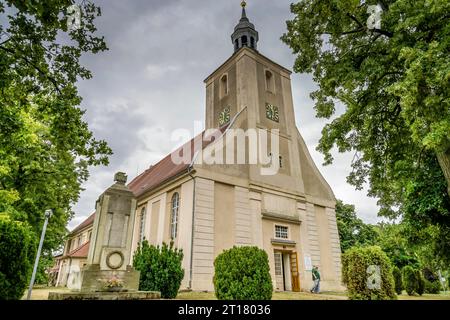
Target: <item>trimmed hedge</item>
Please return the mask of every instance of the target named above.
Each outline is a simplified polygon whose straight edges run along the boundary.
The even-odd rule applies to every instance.
[[[410,266],[405,266],[402,271],[403,277],[403,281],[405,288],[406,291],[409,296],[414,295],[418,290],[418,282],[416,274],[416,271]]]
[[[21,299],[29,283],[36,251],[35,235],[27,224],[21,222],[13,221],[4,215],[0,215],[0,300],[16,300]]]
[[[182,267],[183,251],[173,247],[173,242],[171,242],[169,247],[166,243],[163,243],[162,247],[158,246],[149,245],[148,241],[144,240],[137,249],[133,258],[133,265],[136,270],[140,271],[140,275],[139,290],[146,291],[157,291],[161,292],[161,297],[167,299],[172,299],[177,296],[184,274]]]
[[[423,295],[423,294],[425,290],[425,280],[420,270],[416,270],[416,274],[417,288],[417,292],[420,296]]]
[[[400,295],[402,292],[404,288],[403,289],[402,275],[400,269],[396,266],[394,266],[393,270],[393,274],[395,285],[395,290],[398,295]]]
[[[392,272],[391,262],[385,253],[378,246],[362,247],[354,247],[346,251],[342,257],[342,275],[343,281],[347,286],[349,299],[354,300],[387,300],[396,299],[394,278]],[[372,270],[368,266],[379,266],[379,282],[373,282],[375,274],[368,272]],[[371,288],[369,284],[373,284],[377,283],[380,285]]]
[[[216,257],[214,264],[215,272],[213,280],[214,284],[216,297],[221,300],[271,300],[273,289],[267,252],[257,247],[246,247],[233,247],[232,249],[226,250]]]

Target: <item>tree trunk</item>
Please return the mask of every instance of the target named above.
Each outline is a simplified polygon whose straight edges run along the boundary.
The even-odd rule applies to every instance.
[[[445,178],[447,182],[447,192],[450,198],[450,148],[445,151],[446,152],[441,152],[437,153],[437,158],[440,166],[444,174]]]

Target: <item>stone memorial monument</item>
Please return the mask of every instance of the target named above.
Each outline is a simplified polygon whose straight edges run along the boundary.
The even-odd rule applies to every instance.
[[[127,177],[125,173],[119,172],[114,175],[115,183],[100,196],[96,203],[96,211],[93,232],[89,249],[87,264],[81,269],[81,290],[68,293],[49,293],[49,300],[124,300],[155,299],[160,298],[160,292],[150,292],[138,291],[140,273],[130,265],[131,255],[132,236],[136,209],[136,201],[132,192],[126,185]]]
[[[131,246],[136,205],[136,201],[132,192],[126,185],[127,176],[121,172],[117,172],[114,177],[115,183],[102,194],[97,201],[96,206],[96,212],[91,243],[88,255],[87,264],[82,270],[81,291],[101,291],[115,289],[123,291],[137,291],[139,284],[139,272],[133,269],[130,264]]]

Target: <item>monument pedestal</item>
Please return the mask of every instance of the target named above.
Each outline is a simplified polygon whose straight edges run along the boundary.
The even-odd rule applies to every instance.
[[[101,270],[99,265],[86,265],[82,270],[82,277],[81,292],[90,292],[107,291],[109,290],[105,287],[108,280],[114,277],[118,279],[123,285],[120,289],[123,291],[132,292],[136,292],[139,286],[139,282],[140,272],[135,270],[129,265],[126,270]]]
[[[132,292],[77,292],[63,293],[53,292],[49,293],[48,299],[51,300],[145,300],[160,299],[161,297],[160,292],[148,291],[136,291]]]

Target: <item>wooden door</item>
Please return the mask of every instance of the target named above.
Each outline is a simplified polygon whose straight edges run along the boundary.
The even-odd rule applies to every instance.
[[[290,255],[290,263],[292,279],[292,291],[297,292],[301,291],[300,290],[299,275],[298,261],[298,257],[297,252],[291,252]]]

